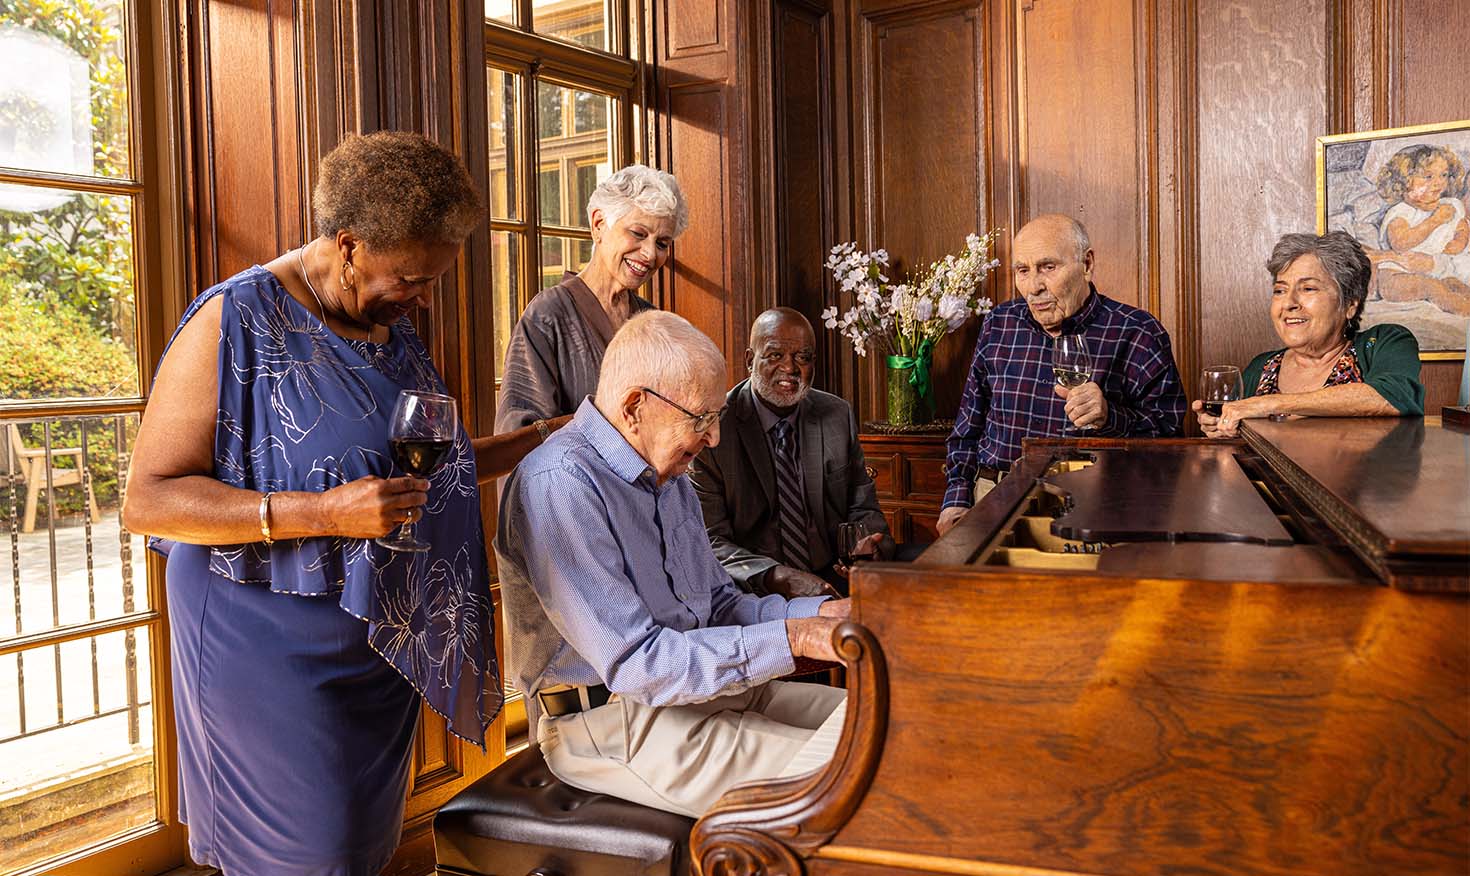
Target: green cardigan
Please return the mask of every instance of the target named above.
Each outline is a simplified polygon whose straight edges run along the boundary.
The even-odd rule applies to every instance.
[[[1360,331],[1353,341],[1364,382],[1373,388],[1403,416],[1422,416],[1425,391],[1419,380],[1420,364],[1417,341],[1408,329],[1396,324],[1382,323]],[[1261,353],[1248,364],[1243,375],[1245,397],[1255,395],[1265,363],[1282,349]]]

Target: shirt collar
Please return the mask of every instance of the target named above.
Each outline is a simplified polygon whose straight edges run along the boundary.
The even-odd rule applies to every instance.
[[[650,465],[628,442],[625,438],[596,407],[591,396],[587,396],[577,409],[573,422],[578,426],[589,442],[615,474],[627,483],[634,483],[652,472]]]
[[[783,417],[771,410],[760,398],[756,392],[753,384],[747,385],[763,432],[769,435],[772,428],[780,421],[784,420],[790,423],[793,433],[798,424],[798,418],[801,408],[800,404],[789,414]]]
[[[1089,280],[1089,294],[1077,312],[1063,320],[1059,327],[1059,334],[1080,334],[1091,324],[1098,311],[1101,297],[1092,282]],[[1025,310],[1026,318],[1033,327],[1039,331],[1046,333],[1027,307]]]

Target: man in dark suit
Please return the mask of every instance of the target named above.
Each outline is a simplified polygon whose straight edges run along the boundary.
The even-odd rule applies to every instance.
[[[878,505],[857,438],[855,418],[846,400],[812,388],[816,340],[808,319],[791,308],[776,308],[759,315],[752,328],[745,361],[751,377],[728,392],[719,445],[703,450],[691,471],[715,554],[738,585],[756,594],[775,593],[789,597],[831,592],[830,583],[845,593],[847,569],[839,563],[838,524],[866,523],[870,535],[858,545],[853,555],[890,559],[895,548]]]

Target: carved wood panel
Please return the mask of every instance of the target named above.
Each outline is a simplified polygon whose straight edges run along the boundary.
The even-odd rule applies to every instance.
[[[728,87],[721,83],[705,83],[668,89],[667,96],[668,120],[668,169],[678,177],[689,208],[690,226],[676,243],[670,281],[666,286],[664,306],[691,321],[726,352],[732,383],[744,367],[738,353],[745,347],[732,318],[729,256],[736,230],[730,226],[727,142],[722,135],[729,123]]]
[[[1142,66],[1135,52],[1134,0],[1101,0],[1085,4],[1052,1],[1023,4],[1019,24],[1019,112],[1025,126],[1021,134],[1021,212],[1027,219],[1051,211],[1072,216],[1086,224],[1097,256],[1094,278],[1098,289],[1111,298],[1137,306],[1148,306],[1139,271],[1142,213],[1140,165],[1142,154],[1137,97]]]
[[[831,299],[830,282],[823,264],[834,241],[832,143],[835,133],[831,125],[830,63],[831,13],[804,0],[774,0],[771,44],[774,157],[773,181],[775,241],[774,290],[752,288],[753,299],[751,313],[779,303],[800,310],[816,327],[817,375],[815,386],[841,394],[839,370],[844,342],[821,325],[820,315]]]
[[[1313,142],[1327,130],[1325,0],[1305,0],[1289,7],[1261,0],[1205,0],[1199,8],[1198,115],[1200,145],[1199,174],[1201,364],[1228,363],[1243,365],[1259,351],[1281,346],[1268,320],[1270,278],[1263,265],[1280,234],[1315,228]],[[1194,375],[1184,375],[1188,392],[1198,392]]]

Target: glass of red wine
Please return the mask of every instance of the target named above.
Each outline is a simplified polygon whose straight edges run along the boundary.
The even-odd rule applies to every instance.
[[[1242,377],[1239,368],[1229,365],[1207,366],[1202,372],[1200,399],[1205,412],[1217,418],[1221,416],[1224,403],[1241,399],[1243,395]]]
[[[459,427],[456,401],[449,396],[414,390],[402,390],[399,395],[392,414],[389,437],[390,451],[396,466],[405,474],[428,479],[452,453]],[[431,549],[429,544],[415,537],[413,523],[407,519],[396,533],[375,539],[379,545],[396,551],[423,552]]]
[[[851,567],[856,560],[869,558],[869,554],[856,554],[857,547],[870,535],[869,527],[865,522],[864,521],[838,523],[838,545],[839,561],[845,566]]]

